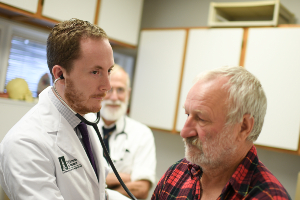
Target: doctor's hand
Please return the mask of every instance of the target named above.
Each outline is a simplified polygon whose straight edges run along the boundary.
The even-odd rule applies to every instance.
[[[114,173],[109,173],[106,178],[106,180],[107,188],[112,189],[116,188],[116,187],[120,186],[122,187],[120,183]],[[131,182],[130,174],[123,173],[119,173],[120,176],[125,184],[128,182]]]

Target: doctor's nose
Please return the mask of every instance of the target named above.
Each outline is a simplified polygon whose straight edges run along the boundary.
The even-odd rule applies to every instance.
[[[109,91],[111,88],[110,81],[110,77],[108,76],[104,78],[101,80],[101,83],[100,90],[105,91]]]

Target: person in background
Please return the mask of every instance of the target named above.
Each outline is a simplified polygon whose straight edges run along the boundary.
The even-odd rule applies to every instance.
[[[102,149],[96,133],[91,127],[85,124],[66,106],[61,102],[65,101],[77,114],[84,115],[91,112],[98,112],[101,107],[100,103],[110,88],[109,77],[114,64],[113,52],[106,33],[99,27],[88,22],[77,19],[71,19],[55,25],[49,35],[47,42],[47,60],[49,69],[56,82],[56,93],[50,85],[39,94],[39,101],[6,135],[0,145],[0,183],[6,194],[11,199],[31,200],[35,199],[60,200],[124,200],[128,198],[114,191],[105,189],[105,170],[106,163],[103,157]]]
[[[98,125],[99,129],[104,131],[102,131],[104,142],[108,150],[117,170],[120,172],[120,175],[128,188],[136,198],[141,199],[147,198],[149,190],[154,182],[155,181],[156,163],[155,145],[153,135],[150,129],[146,126],[126,116],[131,89],[130,86],[130,79],[127,73],[122,67],[115,65],[110,80],[111,88],[102,102],[101,115],[101,119]],[[126,193],[122,187],[114,174],[111,170],[106,179],[107,187],[126,195]]]
[[[152,200],[172,200],[199,199],[204,200],[223,199],[230,200],[243,199],[247,200],[252,199],[262,199],[266,200],[277,199],[286,200],[291,198],[283,186],[276,178],[263,164],[258,158],[256,149],[253,143],[258,137],[261,131],[263,124],[267,106],[267,100],[261,84],[257,78],[255,77],[243,67],[224,67],[205,72],[199,75],[187,96],[184,106],[187,119],[183,128],[180,134],[185,144],[185,158],[172,165],[161,178],[152,196]]]

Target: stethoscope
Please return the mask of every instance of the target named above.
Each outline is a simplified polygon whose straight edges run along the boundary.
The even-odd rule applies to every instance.
[[[117,171],[112,161],[106,148],[104,143],[97,125],[100,119],[100,112],[101,111],[97,112],[97,119],[93,122],[91,122],[85,119],[84,117],[77,113],[71,108],[68,105],[62,98],[57,91],[55,85],[58,80],[60,80],[64,79],[63,75],[62,75],[54,81],[53,86],[54,91],[62,103],[75,115],[83,122],[88,125],[92,126],[97,133],[99,139],[101,144],[104,151],[105,157],[108,162],[110,165],[114,172],[114,173],[122,186],[127,193],[133,200],[137,200],[134,196],[129,190],[124,183]],[[127,135],[123,129],[123,132]],[[125,129],[125,126],[124,127]]]
[[[128,135],[125,131],[126,123],[125,116],[124,119],[124,123],[122,131],[120,132],[115,135],[114,140],[116,140],[118,136],[122,135],[123,133],[126,137],[126,141],[128,139]]]
[[[124,147],[122,147],[118,145],[118,150],[122,149],[122,151],[118,151],[117,155],[119,156],[117,158],[114,156],[116,160],[113,160],[115,163],[121,161],[123,161],[123,157],[124,158],[126,153],[130,153],[130,152],[128,148],[127,139],[128,141],[128,135],[125,131],[126,123],[126,119],[124,115],[123,120],[123,128],[121,132],[117,132],[112,139],[114,139],[116,141],[119,136],[123,135],[124,137],[121,138],[123,146]],[[115,155],[115,153],[112,153],[115,152],[115,148],[114,150],[110,149],[113,151],[111,151],[111,155]],[[125,141],[124,139],[125,136]]]

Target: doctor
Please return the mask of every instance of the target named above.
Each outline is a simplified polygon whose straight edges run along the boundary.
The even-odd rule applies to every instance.
[[[0,145],[0,182],[3,189],[11,200],[17,199],[60,200],[97,200],[112,199],[118,200],[129,199],[113,191],[105,190],[106,169],[102,149],[97,136],[91,127],[85,125],[66,107],[62,104],[53,91],[52,87],[47,87],[39,96],[39,101],[6,135]],[[98,112],[101,108],[100,104],[110,87],[109,79],[114,63],[112,50],[106,34],[101,28],[88,22],[76,19],[72,19],[58,24],[52,29],[47,42],[47,56],[48,66],[54,79],[62,78],[56,84],[57,91],[65,102],[75,111],[83,116],[90,112]]]
[[[130,80],[128,75],[122,67],[115,65],[111,75],[111,89],[104,98],[102,102],[101,117],[98,127],[104,134],[103,138],[115,166],[126,185],[134,196],[139,199],[146,199],[148,195],[149,191],[155,180],[156,162],[155,147],[154,138],[151,130],[145,125],[126,116],[131,89],[130,88]],[[127,195],[114,174],[111,170],[106,179],[107,186],[125,195]]]

